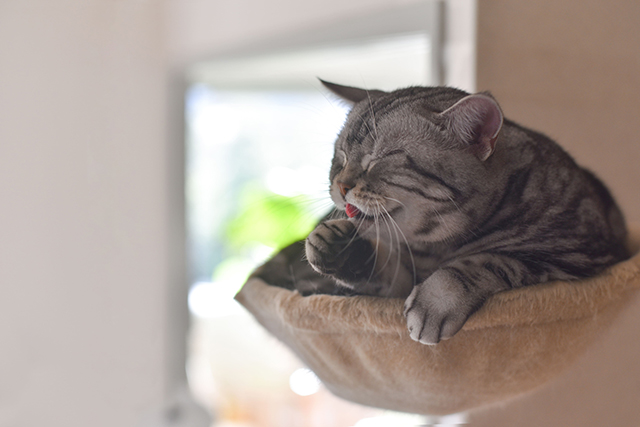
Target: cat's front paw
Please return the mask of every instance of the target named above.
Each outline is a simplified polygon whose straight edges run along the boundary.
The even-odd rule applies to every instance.
[[[343,266],[348,257],[345,252],[350,244],[354,241],[356,232],[354,224],[348,220],[344,219],[337,219],[321,222],[310,234],[306,240],[305,247],[306,255],[310,265],[317,271],[323,274],[332,275],[338,272]]]
[[[462,327],[468,318],[482,303],[483,299],[477,295],[466,290],[462,284],[456,281],[455,277],[443,271],[438,270],[424,282],[415,287],[405,302],[404,311],[410,336],[414,340],[424,344],[434,345],[441,341],[453,337]]]

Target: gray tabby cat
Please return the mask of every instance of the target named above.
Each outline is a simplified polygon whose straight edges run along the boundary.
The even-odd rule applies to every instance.
[[[404,312],[411,338],[425,344],[435,344],[454,335],[489,296],[501,291],[553,280],[571,280],[595,275],[629,256],[625,247],[626,229],[622,214],[607,189],[593,174],[579,167],[557,144],[543,135],[504,119],[500,107],[489,94],[470,94],[448,87],[413,87],[389,92],[361,89],[323,82],[328,89],[354,105],[337,140],[330,175],[330,195],[339,211],[345,211],[347,217],[323,220],[308,237],[305,244],[307,261],[324,279],[313,278],[300,267],[289,267],[299,282],[318,283],[327,278],[355,294],[406,298]],[[282,252],[291,260],[302,248],[300,242]]]

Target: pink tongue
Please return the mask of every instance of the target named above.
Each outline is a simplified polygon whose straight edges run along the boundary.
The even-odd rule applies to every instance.
[[[360,213],[360,211],[358,208],[351,204],[346,204],[346,213],[349,218],[353,218],[354,217]]]

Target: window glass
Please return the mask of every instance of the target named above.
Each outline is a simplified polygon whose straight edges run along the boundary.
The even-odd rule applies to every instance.
[[[190,342],[188,369],[190,384],[195,393],[215,414],[219,426],[319,426],[415,425],[424,423],[424,418],[363,407],[333,397],[292,353],[264,330],[233,298],[253,269],[280,248],[305,237],[333,205],[328,195],[328,173],[333,152],[333,143],[344,122],[349,107],[321,87],[315,76],[338,83],[382,89],[429,83],[429,43],[425,34],[410,34],[386,39],[272,55],[243,58],[202,65],[196,71],[186,97],[187,142],[186,187],[190,276],[192,284],[188,303],[193,318]]]

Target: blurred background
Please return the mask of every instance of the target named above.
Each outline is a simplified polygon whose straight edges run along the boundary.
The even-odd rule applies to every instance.
[[[503,407],[441,419],[392,413],[353,405],[331,396],[292,354],[267,334],[231,299],[251,269],[279,247],[303,236],[330,205],[325,191],[332,144],[347,108],[322,90],[315,77],[372,88],[390,89],[411,84],[448,84],[471,91],[490,89],[509,118],[549,134],[609,185],[631,223],[640,221],[640,119],[640,4],[630,0],[610,4],[598,1],[450,0],[304,0],[2,0],[0,12],[0,426],[297,426],[508,425],[636,425],[640,417],[640,305],[635,302],[606,337],[560,380],[534,394]]]

